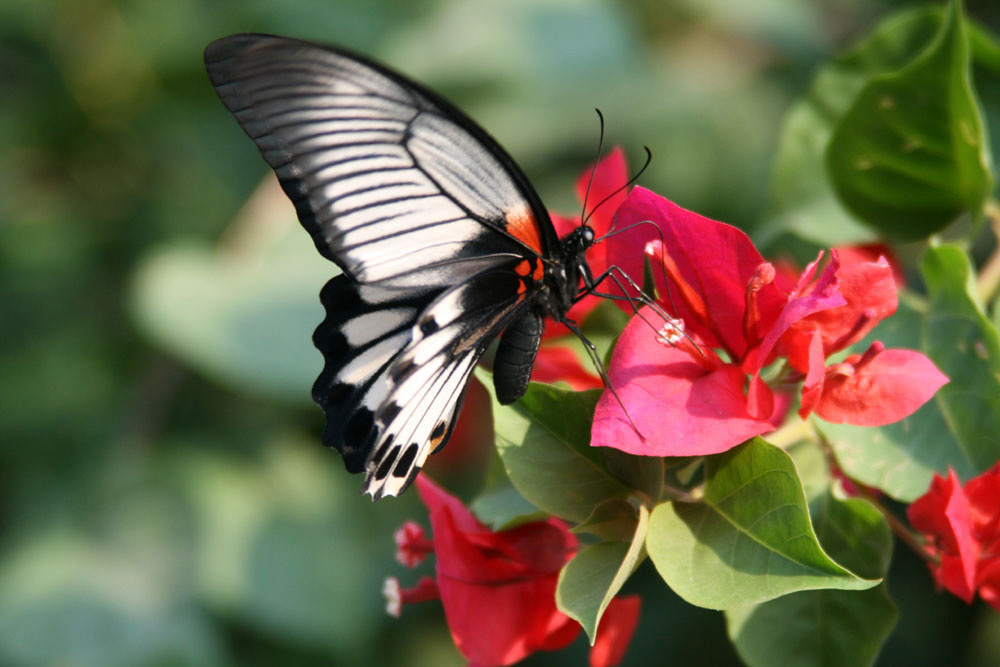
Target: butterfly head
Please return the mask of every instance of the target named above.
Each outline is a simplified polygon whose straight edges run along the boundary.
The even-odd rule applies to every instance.
[[[561,240],[561,246],[562,254],[565,259],[572,259],[582,255],[595,243],[595,232],[588,224],[582,224],[574,229]]]

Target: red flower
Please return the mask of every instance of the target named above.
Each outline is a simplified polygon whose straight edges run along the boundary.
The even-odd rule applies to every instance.
[[[575,189],[580,203],[587,196],[587,213],[593,213],[588,221],[598,238],[608,232],[614,219],[614,213],[627,196],[625,189],[628,178],[624,152],[619,148],[615,148],[592,168],[584,171],[577,179]],[[556,344],[553,340],[573,335],[564,325],[550,318],[546,318],[542,344],[533,367],[532,380],[542,382],[565,381],[576,391],[603,387],[603,383],[597,375],[583,366],[576,352],[570,347]],[[606,244],[600,242],[588,250],[587,260],[596,277],[609,267]],[[579,324],[600,304],[600,297],[587,296],[574,305],[568,313],[567,317]],[[579,216],[568,218],[554,213],[550,215],[558,236],[563,237],[582,224]],[[606,196],[610,198],[601,205]]]
[[[927,540],[926,552],[932,560],[931,568],[939,585],[970,603],[977,590],[985,601],[1000,611],[1000,465],[989,471],[969,481],[964,488],[952,469],[946,479],[935,474],[928,492],[912,503],[908,509],[908,517],[913,527],[924,533]]]
[[[590,652],[589,661],[590,667],[611,667],[620,663],[623,659],[638,622],[641,605],[641,599],[636,595],[612,599],[601,618],[594,644]]]
[[[559,571],[577,550],[577,540],[564,523],[556,518],[528,523],[506,531],[492,532],[456,499],[421,474],[416,482],[421,499],[429,510],[436,561],[436,578],[422,580],[415,589],[402,590],[395,579],[388,579],[384,589],[391,613],[407,603],[440,597],[454,642],[465,658],[477,666],[510,665],[539,650],[557,650],[573,642],[581,627],[556,609],[555,592]],[[628,602],[624,612],[620,607],[607,622],[610,635],[602,643],[603,661],[595,664],[612,665],[611,658],[622,656],[635,624],[628,611],[635,603]]]
[[[826,357],[860,339],[896,308],[896,292],[889,265],[884,260],[841,265],[836,251],[820,273],[822,254],[806,268],[788,293],[778,288],[775,268],[764,260],[743,231],[692,213],[643,188],[635,188],[617,214],[622,228],[647,219],[657,224],[660,234],[645,224],[607,240],[613,261],[632,275],[642,275],[640,247],[653,264],[660,294],[659,306],[672,318],[666,322],[649,307],[630,321],[617,344],[608,374],[629,416],[607,390],[597,405],[592,435],[593,445],[614,447],[633,454],[665,456],[701,455],[722,452],[758,434],[770,431],[783,415],[782,403],[760,376],[761,370],[783,356],[791,368],[781,382],[804,379],[801,416],[813,411],[827,419],[865,425],[892,423],[914,412],[947,380],[922,353],[903,350],[885,350],[879,342],[866,353],[826,368]]]
[[[397,531],[393,537],[397,547],[396,558],[398,562],[408,568],[416,568],[433,550],[433,544],[426,539],[424,529],[414,521],[407,521]]]

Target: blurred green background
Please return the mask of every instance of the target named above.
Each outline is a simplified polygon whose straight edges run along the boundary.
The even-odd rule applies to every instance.
[[[215,97],[202,68],[201,51],[214,38],[241,31],[273,32],[346,45],[384,61],[447,95],[490,130],[521,164],[553,210],[575,213],[572,182],[596,151],[598,127],[592,107],[603,109],[610,144],[622,144],[636,163],[646,143],[655,157],[641,182],[687,207],[755,232],[769,223],[769,181],[783,114],[807,87],[813,70],[904,2],[849,0],[636,0],[617,2],[598,0],[217,0],[4,0],[0,13],[0,665],[461,665],[435,602],[407,608],[401,621],[385,615],[379,587],[387,574],[415,582],[393,559],[392,531],[405,519],[425,517],[413,494],[372,506],[334,455],[318,445],[323,419],[308,394],[322,361],[309,339],[322,314],[316,294],[332,268],[316,254],[251,143]],[[999,615],[936,593],[921,562],[901,550],[889,584],[902,618],[879,664],[999,664]],[[737,664],[720,614],[690,607],[670,593],[647,564],[625,589],[644,592],[644,612],[626,664]],[[567,653],[534,656],[528,664],[582,664],[586,651],[582,636]],[[969,1],[969,14],[996,28],[1000,11],[993,0]]]

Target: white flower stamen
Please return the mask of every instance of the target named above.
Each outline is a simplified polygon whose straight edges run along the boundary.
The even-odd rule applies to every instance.
[[[684,339],[684,321],[679,318],[670,318],[665,322],[663,326],[656,334],[656,340],[662,344],[674,347]]]
[[[402,602],[402,595],[399,580],[394,577],[387,577],[384,581],[382,589],[382,593],[386,599],[386,612],[392,617],[399,618],[401,614]]]

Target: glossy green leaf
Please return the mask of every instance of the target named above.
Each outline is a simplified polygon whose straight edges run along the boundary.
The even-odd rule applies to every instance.
[[[673,590],[690,603],[709,608],[724,609],[762,602],[796,591],[829,588],[856,590],[870,588],[879,582],[859,578],[832,560],[821,548],[810,521],[806,499],[793,462],[786,453],[758,438],[729,451],[706,459],[704,499],[698,503],[662,503],[653,512],[647,542],[648,551],[661,576]]]
[[[497,449],[512,484],[530,503],[547,512],[577,522],[585,521],[598,505],[608,499],[627,495],[629,489],[614,477],[604,465],[602,452],[590,446],[590,428],[599,391],[573,392],[542,384],[531,383],[524,397],[512,405],[502,406],[496,402],[490,378],[483,381],[494,397],[494,416]]]
[[[926,352],[951,381],[937,392],[935,399],[969,462],[980,473],[1000,460],[1000,370],[1000,337],[996,328],[985,315],[975,296],[973,270],[966,255],[956,246],[945,245],[927,250],[922,262],[922,270],[929,293],[928,311],[923,323],[922,335]]]
[[[556,603],[560,611],[580,622],[593,646],[601,618],[608,605],[644,557],[644,548],[649,522],[649,510],[644,506],[640,506],[638,520],[630,542],[602,542],[584,549],[577,553],[561,570],[557,584]]]
[[[967,28],[970,47],[975,63],[984,67],[995,74],[1000,74],[1000,36],[988,27],[967,18]]]
[[[788,230],[823,245],[832,246],[874,240],[875,234],[861,223],[840,202],[827,178],[825,160],[825,152],[835,125],[864,86],[873,76],[898,69],[911,60],[929,42],[940,23],[941,12],[936,8],[902,11],[882,21],[871,33],[842,55],[819,69],[807,93],[788,112],[783,122],[773,178],[771,193],[775,218],[770,233]]]
[[[985,132],[970,77],[970,57],[964,19],[957,2],[953,3],[932,43],[916,59],[898,71],[877,76],[866,84],[835,126],[826,154],[829,176],[840,198],[854,213],[885,235],[907,240],[922,238],[946,226],[963,212],[978,217],[992,186],[992,167]]]

